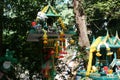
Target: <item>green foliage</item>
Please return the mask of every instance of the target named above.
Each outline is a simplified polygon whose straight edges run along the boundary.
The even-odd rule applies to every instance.
[[[56,9],[57,11],[61,16],[65,25],[68,27],[71,27],[75,24],[74,21],[75,23],[73,10],[72,8],[68,8],[68,3],[61,2],[61,3],[60,5],[58,0],[58,3],[56,5]]]
[[[88,1],[88,2],[85,6],[86,12],[88,16],[93,17],[95,16],[96,11],[98,11],[97,14],[101,13],[104,15],[102,17],[100,15],[99,19],[100,17],[102,18],[110,16],[112,17],[110,18],[119,18],[120,17],[119,13],[120,14],[119,8],[120,8],[119,0],[107,0],[101,1],[97,0],[99,1],[93,2]]]
[[[84,5],[85,12],[87,16],[87,21],[89,25],[89,26],[92,30],[94,35],[98,36],[99,35],[104,35],[106,34],[106,30],[105,30],[106,28],[109,32],[110,30],[110,32],[113,36],[115,34],[113,33],[117,31],[120,32],[120,30],[118,29],[120,25],[119,19],[120,17],[120,1],[118,0],[96,0],[92,1],[94,0],[87,1],[89,0],[84,0],[83,7]],[[105,22],[107,22],[107,25],[104,25]],[[111,29],[112,27],[112,31]]]
[[[29,32],[31,26],[31,22],[36,18],[37,12],[41,10],[47,3],[50,0],[4,0],[4,2],[1,2],[0,0],[0,8],[3,7],[4,14],[3,15],[0,13],[1,18],[0,21],[5,24],[2,25],[3,29],[3,53],[4,51],[4,54],[6,49],[15,50],[15,52],[14,57],[17,58],[18,62],[18,65],[15,66],[21,65],[22,70],[26,70],[26,69],[30,70],[31,73],[38,72],[40,71],[41,67],[42,61],[44,62],[43,57],[44,59],[44,55],[42,54],[41,47],[42,46],[41,43],[29,42],[26,41],[28,33],[28,30]],[[105,21],[104,17],[105,18],[106,17],[109,22],[109,23],[107,26],[107,27],[111,32],[115,32],[115,30],[119,30],[118,32],[120,32],[120,20],[119,21],[120,15],[120,1],[118,0],[84,0],[83,4],[87,18],[87,22],[91,25],[89,25],[92,29],[95,34],[98,29],[98,35],[103,34],[103,30],[101,26],[102,26]],[[72,26],[74,23],[74,15],[72,9],[71,9],[66,6],[68,5],[63,3],[64,0],[60,0],[62,1],[60,5],[59,2],[61,1],[57,0],[51,0],[52,2],[56,1],[57,2],[53,5],[56,7],[57,11],[57,12],[61,14],[64,21],[67,26],[68,27],[72,27]],[[78,37],[73,37],[73,39],[76,39]],[[13,72],[15,72],[14,69]],[[2,10],[1,8],[0,11]],[[96,27],[95,25],[96,23]],[[78,36],[77,34],[76,36]],[[5,6],[2,6],[3,5]]]
[[[3,5],[4,3],[4,14],[2,20],[5,23],[1,26],[3,26],[3,52],[5,55],[5,51],[6,49],[15,50],[15,52],[14,57],[17,58],[18,62],[18,64],[20,64],[22,69],[24,70],[26,69],[30,70],[31,73],[35,73],[33,72],[37,71],[39,72],[41,68],[41,59],[43,59],[41,54],[42,54],[40,50],[41,44],[29,42],[26,41],[29,29],[31,28],[31,22],[36,18],[38,10],[39,12],[43,6],[46,5],[46,2],[37,0],[9,0],[5,0],[3,4],[2,2],[0,5]],[[14,75],[20,72],[20,71],[17,72],[12,75]],[[10,72],[14,72],[14,68],[13,70]],[[11,74],[8,75],[11,76]],[[18,66],[17,64],[16,66]]]

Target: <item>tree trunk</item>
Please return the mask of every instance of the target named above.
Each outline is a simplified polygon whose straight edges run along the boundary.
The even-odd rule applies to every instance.
[[[1,3],[0,10],[0,57],[2,54],[2,39],[3,27],[3,5],[2,5],[4,1],[5,0],[0,0],[0,5]]]
[[[74,0],[73,4],[74,2],[74,11],[76,22],[77,25],[80,33],[79,34],[79,42],[81,47],[89,47],[90,45],[90,44],[87,33],[86,20],[83,6],[82,5],[82,0]]]

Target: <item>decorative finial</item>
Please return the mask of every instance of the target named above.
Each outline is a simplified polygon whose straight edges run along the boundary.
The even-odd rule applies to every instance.
[[[51,0],[49,0],[48,3],[49,7],[51,4]]]
[[[109,33],[107,29],[107,33],[106,36],[109,36]]]
[[[116,38],[119,38],[118,33],[116,30]]]

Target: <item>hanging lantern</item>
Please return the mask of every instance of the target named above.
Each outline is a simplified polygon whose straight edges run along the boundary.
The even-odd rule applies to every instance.
[[[42,30],[44,31],[43,40],[44,40],[43,43],[46,44],[49,42],[46,40],[48,40],[47,36],[48,38],[46,30]]]
[[[47,40],[47,35],[46,32],[43,36],[43,40]]]
[[[47,41],[49,39],[46,37],[44,37],[43,40]]]
[[[65,42],[65,35],[63,31],[60,31],[60,40],[61,42]]]
[[[43,43],[46,44],[49,42],[45,40],[44,39]]]

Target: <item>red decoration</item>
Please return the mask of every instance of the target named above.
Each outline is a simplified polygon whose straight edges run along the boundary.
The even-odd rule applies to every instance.
[[[60,53],[61,54],[67,54],[67,52],[61,50]]]
[[[107,75],[108,73],[108,66],[104,66],[103,69],[104,70]]]
[[[68,49],[66,47],[66,46],[63,46],[64,50]]]
[[[32,21],[34,22],[31,23],[33,27],[36,26],[36,22]]]
[[[64,58],[64,56],[60,56],[57,58]]]
[[[50,68],[49,63],[47,63],[45,69],[42,70],[42,72],[45,78],[48,78],[49,76],[49,72]]]
[[[53,51],[52,49],[49,54],[52,55],[55,53],[54,49]]]

